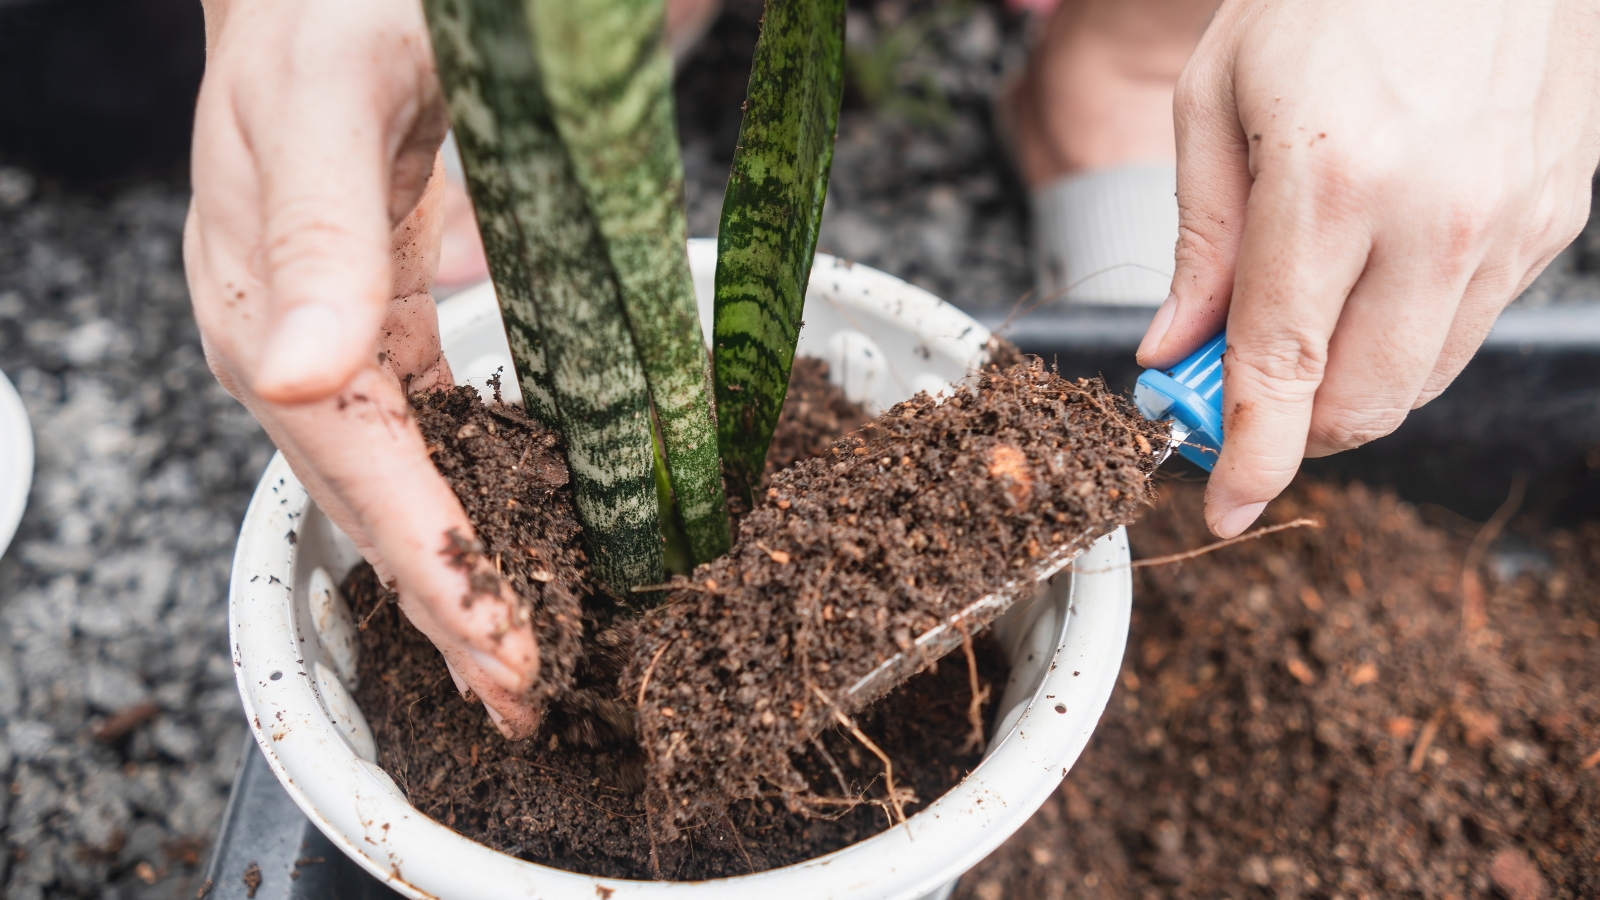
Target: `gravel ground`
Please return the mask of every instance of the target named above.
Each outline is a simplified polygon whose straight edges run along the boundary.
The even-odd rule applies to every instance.
[[[0,568],[0,768],[11,789],[0,793],[5,849],[0,865],[5,898],[173,898],[194,896],[195,866],[217,824],[245,733],[226,652],[226,581],[236,529],[271,446],[247,414],[220,390],[206,369],[187,302],[179,250],[186,191],[181,185],[145,184],[108,198],[35,188],[27,173],[0,167],[0,366],[19,388],[33,420],[39,457],[30,508]],[[1025,198],[993,135],[987,99],[1024,52],[1023,27],[991,6],[880,2],[853,4],[850,23],[852,69],[820,247],[900,275],[976,312],[1007,307],[1029,289]],[[746,68],[760,3],[730,0],[730,9],[679,81],[692,234],[713,236],[737,124]],[[1600,231],[1592,228],[1523,302],[1554,303],[1593,300],[1600,266]]]
[[[28,178],[15,170],[0,170],[0,363],[19,390],[33,422],[38,457],[30,504],[15,542],[0,564],[0,767],[11,789],[0,794],[6,852],[0,859],[4,897],[169,898],[194,895],[193,875],[223,808],[246,732],[226,650],[226,583],[237,526],[272,447],[247,413],[220,389],[205,366],[188,303],[179,254],[186,190],[149,185],[105,201],[64,195],[29,198]]]

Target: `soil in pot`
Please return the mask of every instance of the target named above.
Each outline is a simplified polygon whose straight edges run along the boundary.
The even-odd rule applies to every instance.
[[[390,604],[384,604],[361,635],[362,683],[356,695],[377,739],[379,762],[419,810],[466,836],[509,854],[566,870],[606,877],[689,880],[741,875],[794,863],[835,851],[886,829],[890,813],[878,805],[839,806],[812,818],[790,811],[779,798],[759,798],[730,806],[725,819],[687,830],[675,841],[653,840],[641,783],[643,751],[623,739],[594,744],[566,728],[585,719],[569,710],[556,710],[541,735],[518,744],[505,741],[488,722],[480,706],[458,695],[436,649]],[[895,760],[897,777],[926,803],[942,795],[978,764],[981,754],[966,744],[970,690],[965,664],[945,664],[914,679],[857,719],[864,733]],[[813,751],[795,762],[806,777],[830,783],[842,777],[856,794],[882,780],[882,765],[849,735],[830,731],[819,738],[829,757]],[[363,566],[345,584],[357,616],[373,609],[380,592],[371,569]],[[983,689],[1004,684],[1007,668],[998,647],[980,639],[976,655]]]
[[[1165,427],[1151,424],[1098,381],[1068,382],[1034,361],[982,371],[977,387],[957,390],[942,402],[921,393],[833,445],[823,457],[800,462],[779,472],[742,525],[737,546],[674,585],[664,605],[643,617],[622,682],[624,696],[636,700],[639,737],[647,756],[647,794],[659,810],[671,810],[662,831],[718,818],[725,804],[777,790],[794,809],[838,801],[791,764],[791,752],[877,698],[849,692],[861,678],[972,603],[1045,565],[1053,552],[1078,551],[1131,518],[1148,493],[1147,478],[1165,441]]]
[[[794,693],[797,686],[835,692],[934,620],[1017,575],[1050,544],[1082,543],[1128,519],[1143,496],[1161,436],[1100,384],[1066,382],[1036,365],[986,373],[984,388],[938,404],[924,397],[896,407],[869,428],[780,473],[741,526],[740,542],[728,556],[677,582],[665,604],[640,621],[591,588],[556,440],[511,409],[481,402],[469,388],[417,400],[417,417],[437,465],[463,500],[483,543],[458,549],[470,566],[491,562],[522,595],[545,653],[540,689],[551,711],[540,737],[512,746],[498,737],[478,710],[461,702],[436,654],[384,599],[369,570],[353,572],[345,587],[357,616],[372,616],[362,637],[363,675],[357,695],[378,740],[381,762],[418,808],[473,838],[531,859],[590,874],[685,879],[740,874],[810,858],[869,836],[898,816],[942,794],[978,761],[987,712],[974,698],[1005,677],[998,654],[977,640],[973,661],[936,666],[869,710],[845,706],[840,728],[806,715],[818,703]],[[815,451],[829,425],[843,429],[859,421],[812,365],[797,369],[777,456]],[[879,753],[891,760],[898,775],[893,792]]]
[[[1504,897],[1519,900],[1600,895],[1600,524],[1572,531],[1510,528],[1476,564],[1484,594],[1482,627],[1463,627],[1463,566],[1479,526],[1430,507],[1421,513],[1383,490],[1302,482],[1268,510],[1268,520],[1319,517],[1326,527],[1277,535],[1182,563],[1137,571],[1132,629],[1122,680],[1092,741],[1055,798],[1003,847],[963,878],[957,897],[970,900],[1022,897]],[[1129,530],[1137,557],[1186,550],[1205,541],[1199,486],[1167,484],[1159,506]]]

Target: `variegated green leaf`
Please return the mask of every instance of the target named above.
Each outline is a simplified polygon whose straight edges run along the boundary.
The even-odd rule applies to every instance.
[[[563,435],[577,506],[595,574],[614,593],[627,599],[630,587],[662,578],[662,543],[653,475],[649,393],[627,325],[610,256],[552,117],[523,0],[423,0],[437,61],[500,300],[526,405],[538,417],[556,420]]]
[[[720,453],[731,484],[748,501],[752,500],[786,393],[826,191],[841,98],[845,0],[768,0],[751,75],[747,104],[722,211],[716,279],[716,305],[713,344]]]

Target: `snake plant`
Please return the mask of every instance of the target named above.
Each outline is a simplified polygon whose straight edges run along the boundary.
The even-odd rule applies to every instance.
[[[595,576],[613,594],[628,599],[632,587],[662,580],[665,546],[678,538],[692,565],[724,553],[732,541],[722,476],[749,501],[785,395],[826,187],[841,94],[844,0],[768,0],[719,234],[713,354],[704,345],[687,262],[682,169],[675,126],[662,0],[423,0],[431,39],[528,414],[562,433]]]

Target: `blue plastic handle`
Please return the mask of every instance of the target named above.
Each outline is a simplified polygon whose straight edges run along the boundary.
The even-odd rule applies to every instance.
[[[1184,361],[1167,371],[1147,370],[1139,377],[1134,393],[1134,400],[1141,413],[1150,421],[1172,421],[1173,439],[1179,442],[1177,452],[1208,472],[1212,470],[1223,442],[1223,374],[1222,357],[1226,348],[1225,331],[1217,335]]]

